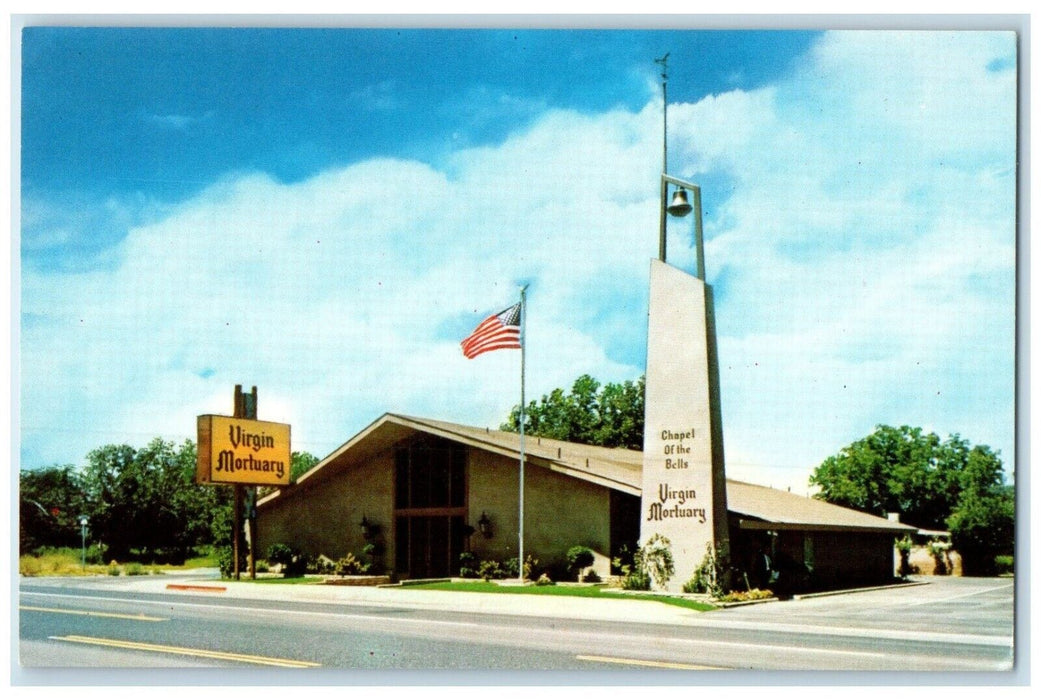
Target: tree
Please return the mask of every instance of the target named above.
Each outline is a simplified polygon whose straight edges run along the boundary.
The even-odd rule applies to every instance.
[[[642,450],[644,418],[644,378],[619,384],[610,383],[601,387],[600,382],[588,375],[581,375],[574,383],[570,393],[566,394],[563,389],[557,388],[537,401],[530,401],[525,410],[525,434],[586,444]],[[516,432],[520,430],[520,407],[515,405],[501,429]]]
[[[190,440],[179,445],[157,438],[140,449],[124,444],[109,444],[91,451],[82,470],[69,465],[20,472],[20,552],[28,553],[41,547],[80,546],[79,515],[88,516],[88,535],[91,542],[103,544],[107,559],[181,562],[198,548],[209,545],[230,546],[234,488],[196,482],[197,446]],[[290,475],[293,480],[314,467],[320,460],[307,452],[293,452]]]
[[[1005,484],[1000,459],[986,446],[977,446],[970,451],[960,480],[962,489],[957,505],[946,521],[952,535],[952,544],[962,556],[964,573],[968,575],[992,575],[996,573],[995,554],[1011,554],[1014,540],[1015,507],[1014,502],[1014,490]]]
[[[943,441],[933,433],[926,434],[919,428],[878,425],[872,434],[842,449],[838,454],[826,459],[811,475],[810,483],[821,487],[816,497],[829,502],[882,516],[897,511],[904,522],[926,529],[950,529],[954,545],[962,555],[964,571],[982,573],[990,571],[994,555],[1012,552],[1014,531],[1014,493],[1004,482],[1005,478],[1000,457],[987,446],[973,446],[956,434]]]
[[[291,453],[290,471],[290,483],[296,483],[299,478],[312,469],[319,463],[319,458],[308,452],[297,452],[295,451]],[[257,489],[257,498],[261,498],[276,491],[280,487],[268,486],[259,486]]]
[[[810,483],[821,487],[819,498],[829,502],[882,516],[897,511],[905,521],[928,529],[942,529],[958,492],[948,488],[948,482],[960,468],[962,461],[959,456],[965,444],[956,435],[943,444],[934,433],[925,434],[918,428],[879,425],[872,434],[842,449],[839,454],[826,459],[810,476]]]
[[[301,476],[315,467],[319,463],[319,458],[308,452],[291,452],[291,458],[290,479],[291,483],[295,483]]]
[[[175,562],[184,560],[196,546],[213,543],[212,525],[219,509],[229,500],[221,488],[195,483],[196,447],[188,440],[179,447],[158,437],[140,450],[127,445],[108,445],[94,450],[87,455],[88,464],[83,471],[83,481],[91,513],[91,533],[107,547],[106,557],[119,560],[137,558]]]
[[[21,470],[20,475],[19,502],[20,533],[19,550],[23,555],[42,547],[79,547],[81,543],[79,516],[88,513],[80,474],[72,465],[56,466],[34,470]]]

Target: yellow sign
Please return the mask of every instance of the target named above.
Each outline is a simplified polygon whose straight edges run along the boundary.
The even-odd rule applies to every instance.
[[[290,442],[290,425],[284,424],[214,415],[203,415],[198,417],[198,438],[197,483],[207,482],[252,485],[288,485],[290,478],[291,451]]]

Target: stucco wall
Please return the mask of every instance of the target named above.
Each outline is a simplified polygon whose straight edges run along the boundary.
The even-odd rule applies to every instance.
[[[909,556],[909,564],[911,568],[911,573],[918,575],[944,575],[963,576],[961,555],[956,550],[948,550],[933,556],[928,546],[913,546]],[[900,559],[898,551],[895,555],[895,571],[899,573]]]
[[[379,541],[385,548],[384,562],[393,562],[392,512],[393,498],[393,452],[386,452],[365,463],[356,465],[320,482],[291,487],[279,498],[261,507],[258,514],[259,552],[262,558],[272,543],[286,543],[310,555],[324,554],[334,560],[351,552],[360,559],[365,544],[360,525],[363,516],[380,527]]]
[[[610,574],[610,496],[607,488],[562,475],[528,463],[525,469],[525,556],[534,555],[543,567],[565,560],[567,550],[574,545],[585,545],[594,551],[596,560],[593,567],[602,578]],[[518,556],[519,490],[518,461],[492,454],[473,450],[470,457],[469,510],[471,524],[475,524],[484,511],[493,523],[493,536],[488,539],[476,533],[471,539],[471,547],[479,559],[506,559]]]
[[[364,541],[359,524],[363,516],[382,527],[378,540],[384,547],[383,562],[390,569],[394,563],[394,450],[388,449],[365,463],[352,465],[323,480],[289,488],[284,495],[261,507],[259,515],[259,553],[263,557],[271,543],[283,542],[312,555],[323,554],[335,559],[350,552],[360,557]],[[610,502],[609,489],[529,464],[525,470],[525,555],[534,555],[543,567],[565,560],[567,549],[575,545],[585,545],[595,552],[594,569],[604,578],[610,573]],[[476,449],[470,449],[467,462],[468,498],[468,523],[475,528],[483,512],[492,522],[492,537],[486,538],[476,531],[470,538],[470,547],[479,560],[488,559],[504,560],[518,555],[518,461]]]

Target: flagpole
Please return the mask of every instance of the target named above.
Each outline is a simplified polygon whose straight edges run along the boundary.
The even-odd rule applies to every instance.
[[[524,582],[524,481],[525,459],[525,359],[526,347],[525,336],[526,314],[526,294],[527,284],[520,289],[520,308],[521,392],[519,421],[520,447],[519,472],[519,536],[518,579]]]

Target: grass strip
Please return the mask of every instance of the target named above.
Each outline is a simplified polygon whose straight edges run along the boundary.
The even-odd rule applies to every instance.
[[[433,590],[465,592],[576,597],[623,600],[642,600],[667,604],[702,612],[716,610],[716,606],[687,598],[663,595],[652,595],[642,596],[606,590],[600,587],[587,586],[503,586],[492,582],[476,581],[436,582],[409,586],[409,590]]]

